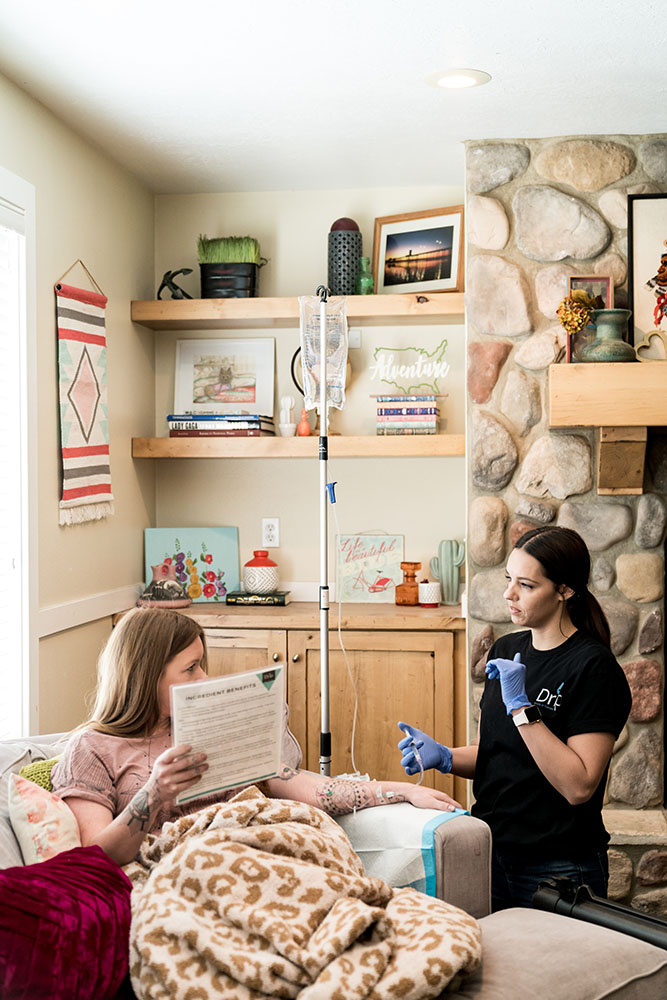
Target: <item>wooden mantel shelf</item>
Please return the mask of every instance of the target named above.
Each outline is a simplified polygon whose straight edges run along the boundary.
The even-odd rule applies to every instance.
[[[559,364],[550,366],[548,384],[548,417],[550,428],[563,428],[580,426],[595,427],[632,427],[667,426],[667,362],[599,363]]]
[[[194,437],[132,438],[132,457],[137,458],[311,458],[317,458],[319,437],[210,438]],[[329,436],[329,454],[332,458],[355,457],[421,457],[425,458],[455,456],[463,456],[465,452],[465,436],[454,434],[405,436]]]
[[[250,298],[171,300],[136,300],[131,303],[131,321],[155,330],[212,330],[235,324],[287,322],[292,325],[299,324],[299,303],[297,297],[258,297]],[[346,297],[348,320],[394,320],[464,318],[464,293],[445,292],[420,295],[407,293],[359,296],[351,295]]]
[[[663,362],[554,364],[549,369],[548,392],[548,425],[553,428],[592,427],[598,429],[597,468],[597,493],[603,495],[634,495],[643,493],[644,471],[648,426],[667,426],[667,363]]]

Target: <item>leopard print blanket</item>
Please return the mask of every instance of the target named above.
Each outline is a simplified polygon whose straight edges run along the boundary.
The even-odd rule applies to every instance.
[[[132,986],[139,1000],[232,1000],[272,997],[306,1000],[389,1000],[423,1000],[437,995],[477,968],[482,954],[479,924],[460,909],[407,888],[394,890],[381,879],[367,877],[343,830],[321,810],[292,800],[269,799],[253,786],[233,798],[165,825],[159,835],[147,838],[136,861],[124,869],[133,881],[130,967]]]

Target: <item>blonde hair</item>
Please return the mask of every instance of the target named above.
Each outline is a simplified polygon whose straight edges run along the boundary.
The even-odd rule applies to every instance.
[[[156,728],[160,720],[158,684],[166,665],[177,655],[199,638],[203,646],[202,668],[207,672],[206,644],[203,629],[196,621],[177,612],[164,609],[136,608],[127,613],[114,629],[98,659],[98,684],[91,719],[81,727],[116,736],[131,737],[148,737]]]

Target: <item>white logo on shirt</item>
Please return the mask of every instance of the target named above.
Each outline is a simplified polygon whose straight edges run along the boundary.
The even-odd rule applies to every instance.
[[[543,687],[536,698],[536,703],[545,708],[555,711],[560,705],[562,701],[562,697],[561,692],[564,682],[561,682],[555,694],[551,693],[548,688]]]

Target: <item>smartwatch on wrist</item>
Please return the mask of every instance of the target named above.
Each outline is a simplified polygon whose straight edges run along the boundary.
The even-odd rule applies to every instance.
[[[524,708],[512,717],[516,727],[527,724],[532,724],[536,722],[541,721],[542,717],[541,712],[538,706],[532,705]]]

